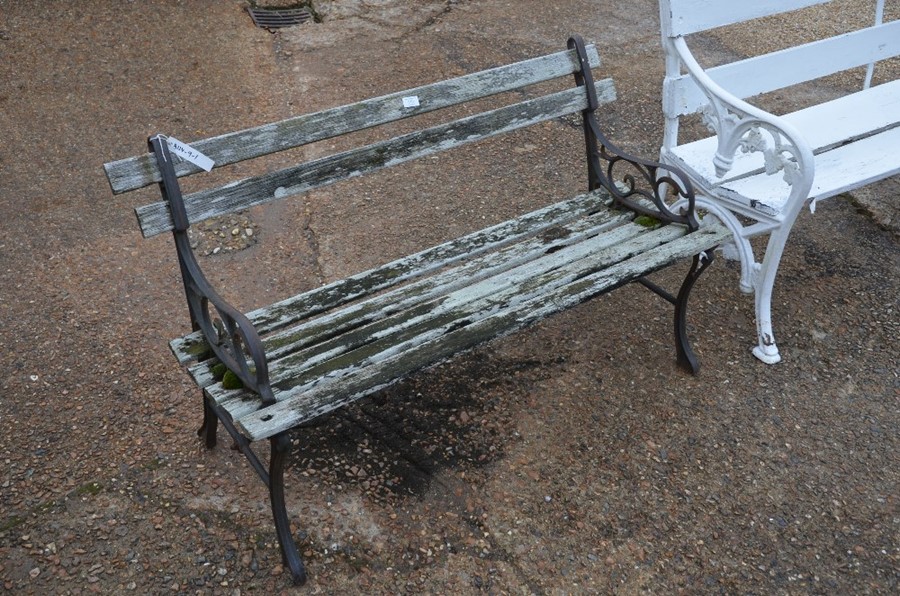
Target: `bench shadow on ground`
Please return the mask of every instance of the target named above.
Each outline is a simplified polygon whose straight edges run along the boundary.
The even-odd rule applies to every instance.
[[[489,349],[482,348],[436,366],[293,431],[294,449],[290,466],[296,474],[316,476],[317,481],[333,487],[356,486],[370,499],[381,504],[391,504],[399,499],[424,497],[436,477],[444,470],[472,469],[485,467],[502,457],[509,438],[514,432],[516,412],[515,396],[526,394],[529,386],[550,373],[551,363],[540,360],[515,360],[492,354]]]
[[[554,356],[545,360],[509,357],[484,346],[418,373],[408,379],[291,431],[294,446],[286,477],[290,514],[299,548],[306,564],[321,580],[340,569],[366,583],[364,569],[396,572],[404,585],[412,577],[442,569],[468,570],[448,581],[459,587],[485,589],[492,585],[499,568],[518,576],[506,550],[485,537],[487,508],[482,491],[491,471],[518,444],[516,428],[533,386],[550,377],[559,364]]]

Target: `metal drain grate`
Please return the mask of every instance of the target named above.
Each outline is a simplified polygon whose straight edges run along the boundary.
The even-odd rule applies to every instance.
[[[261,28],[272,29],[288,27],[304,23],[311,19],[312,15],[309,10],[305,8],[289,9],[268,9],[264,8],[248,7],[247,9],[255,25]]]

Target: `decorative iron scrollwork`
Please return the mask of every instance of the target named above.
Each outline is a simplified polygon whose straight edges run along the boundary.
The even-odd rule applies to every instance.
[[[151,150],[155,154],[161,175],[160,188],[163,196],[167,201],[173,218],[174,228],[173,232],[187,300],[194,329],[202,332],[212,353],[249,388],[258,393],[265,406],[276,402],[271,389],[267,363],[263,346],[257,331],[249,320],[220,296],[207,281],[193,253],[187,233],[189,225],[182,196],[166,141],[160,134],[147,140]]]
[[[791,186],[802,179],[799,164],[799,150],[782,131],[772,124],[754,117],[726,104],[711,94],[706,94],[710,102],[700,110],[701,119],[710,131],[716,134],[718,139],[718,146],[713,161],[717,176],[723,177],[733,166],[733,157],[738,150],[747,153],[757,152],[762,154],[766,174],[773,175],[781,171],[786,185]]]
[[[621,151],[602,134],[592,113],[588,122],[599,145],[598,157],[606,162],[605,171],[597,168],[591,190],[603,186],[613,197],[615,202],[633,211],[656,218],[667,223],[677,223],[686,225],[692,232],[699,227],[695,214],[695,198],[692,185],[685,175],[678,169],[667,165],[633,156]],[[669,208],[669,204],[679,201],[686,203],[686,207],[676,212]]]
[[[655,218],[665,223],[676,223],[685,225],[692,231],[699,227],[695,212],[695,197],[692,185],[687,176],[675,167],[630,155],[616,147],[601,131],[595,115],[598,104],[595,88],[583,41],[578,35],[569,38],[568,47],[576,50],[581,66],[580,71],[575,73],[576,85],[586,88],[587,106],[582,112],[589,173],[589,190],[605,188],[611,195],[615,203],[635,212]],[[677,212],[673,211],[669,205],[676,203],[683,206]],[[601,159],[607,164],[601,168]]]

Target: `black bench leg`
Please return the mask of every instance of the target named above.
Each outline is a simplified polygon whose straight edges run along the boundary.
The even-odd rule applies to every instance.
[[[713,261],[713,253],[711,249],[694,256],[692,265],[682,284],[675,302],[674,324],[677,358],[678,365],[687,371],[696,374],[699,370],[699,363],[690,345],[686,327],[686,316],[689,294],[694,284],[703,272]]]
[[[217,442],[216,436],[218,424],[218,418],[204,395],[203,400],[204,409],[203,416],[203,423],[197,432],[198,436],[203,437],[206,448],[211,449],[215,447]]]
[[[295,584],[300,585],[306,582],[306,573],[297,548],[291,532],[284,496],[284,469],[291,447],[291,442],[287,432],[282,432],[270,439],[271,449],[269,468],[269,489],[271,505],[284,563],[290,570]]]

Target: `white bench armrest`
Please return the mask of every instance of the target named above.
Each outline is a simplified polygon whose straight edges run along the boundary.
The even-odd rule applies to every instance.
[[[766,172],[771,175],[781,171],[785,180],[791,187],[791,200],[803,201],[807,196],[814,177],[814,163],[813,152],[804,138],[794,127],[783,119],[746,102],[720,86],[707,74],[692,55],[683,37],[678,37],[671,40],[673,48],[689,73],[710,102],[700,112],[705,123],[717,136],[717,149],[712,159],[716,174],[721,178],[730,171],[737,151],[762,153],[765,161]]]

